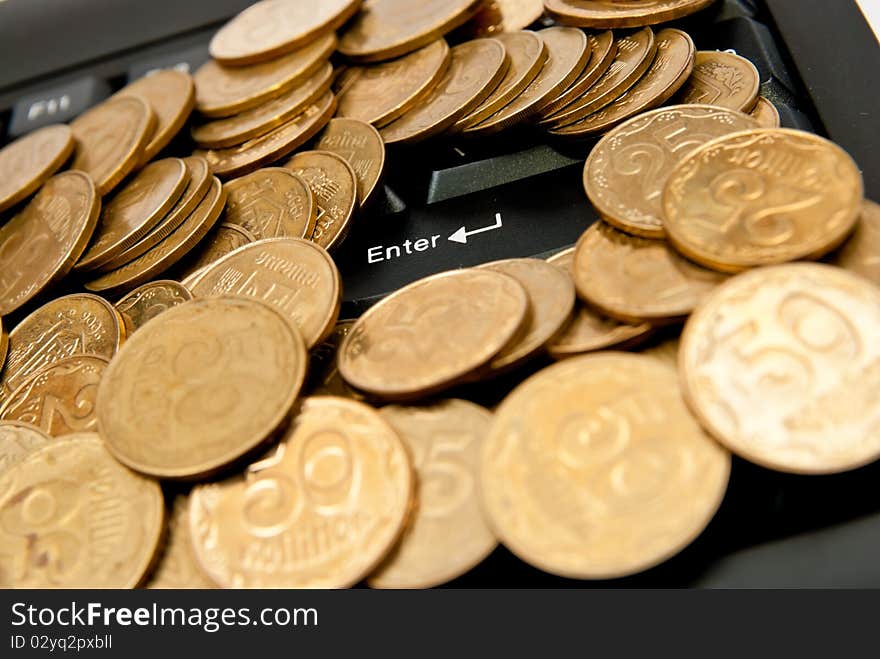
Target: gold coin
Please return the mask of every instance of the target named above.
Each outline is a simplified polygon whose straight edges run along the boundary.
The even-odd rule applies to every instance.
[[[380,414],[400,436],[412,457],[416,475],[416,503],[399,543],[367,581],[372,588],[427,588],[440,585],[461,576],[483,561],[497,546],[497,540],[489,528],[482,511],[479,493],[479,476],[481,449],[494,416],[484,408],[469,402],[451,399],[420,407],[389,406],[381,409]]]
[[[504,45],[510,61],[510,65],[502,81],[482,103],[455,124],[454,130],[463,130],[488,118],[505,107],[521,94],[536,78],[547,61],[548,51],[542,39],[536,33],[529,31],[518,31],[518,32],[498,34],[495,38]]]
[[[158,564],[146,584],[147,589],[211,589],[216,588],[215,584],[203,573],[197,562],[192,544],[192,537],[189,526],[189,497],[185,495],[177,495],[173,501],[168,521],[168,531]]]
[[[194,76],[197,110],[206,117],[223,117],[237,114],[264,104],[300,84],[322,68],[337,46],[335,34],[329,33],[304,47],[278,59],[265,63],[239,67],[226,67],[213,59],[198,69]]]
[[[65,358],[81,355],[95,355],[109,360],[114,356],[125,339],[125,331],[121,317],[112,305],[100,297],[88,294],[75,294],[55,299],[36,310],[20,322],[9,335],[9,349],[2,375],[2,386],[0,390],[0,399],[4,399],[39,370]]]
[[[59,124],[44,127],[16,140],[0,150],[0,212],[7,210],[36,192],[70,157],[74,150],[75,143],[71,129],[65,125]]]
[[[214,227],[207,237],[189,254],[182,261],[180,265],[176,270],[176,277],[185,287],[193,282],[198,274],[205,268],[236,249],[257,240],[255,236],[243,228],[236,225],[225,223],[220,223]]]
[[[616,100],[640,80],[654,60],[657,48],[657,41],[651,28],[646,27],[641,30],[620,38],[616,42],[617,47],[615,57],[608,69],[578,100],[570,104],[555,114],[541,121],[539,125],[546,127],[559,128],[583,119],[607,106]]]
[[[8,397],[0,411],[0,418],[4,421],[18,421],[34,425],[50,436],[57,437],[74,433],[92,431],[96,429],[95,402],[98,385],[109,363],[106,358],[90,355],[76,355],[51,364],[36,372]]]
[[[481,8],[482,0],[425,0],[415,3],[410,0],[367,0],[359,13],[341,37],[338,50],[354,62],[374,62],[387,60],[404,55],[428,44],[468,21]]]
[[[677,29],[664,29],[656,35],[657,52],[647,72],[626,92],[608,105],[580,120],[557,129],[550,129],[552,134],[572,137],[582,137],[607,131],[625,120],[665,103],[685,82],[692,72],[694,65],[695,46],[689,35]]]
[[[452,62],[443,79],[418,106],[381,130],[381,135],[387,144],[412,144],[440,134],[452,127],[458,120],[475,108],[495,90],[505,75],[510,64],[504,45],[495,39],[478,39],[460,44],[452,49]]]
[[[26,207],[0,227],[0,316],[7,316],[30,301],[42,291],[63,278],[71,269],[85,249],[97,224],[101,203],[94,184],[88,176],[81,172],[63,172],[48,180]]]
[[[620,349],[636,345],[650,336],[653,331],[652,325],[645,323],[634,325],[619,322],[604,316],[582,303],[577,303],[573,318],[563,331],[546,346],[550,356],[557,360],[589,352],[603,350],[614,347]],[[572,277],[575,248],[570,248],[548,259],[547,262],[555,265]]]
[[[34,426],[25,423],[9,421],[10,422],[0,422],[0,477],[31,454],[53,442],[53,439]]]
[[[306,398],[285,437],[272,456],[250,466],[245,475],[216,484],[200,486],[193,490],[190,503],[190,524],[196,556],[203,569],[221,587],[248,588],[340,588],[352,586],[369,574],[387,553],[401,534],[411,502],[413,479],[407,453],[399,437],[375,410],[361,403],[334,397]]]
[[[678,19],[703,9],[710,5],[715,0],[632,0],[628,1],[610,0],[544,0],[545,7],[549,15],[560,23],[593,28],[613,28],[638,27],[666,22]]]
[[[238,296],[256,299],[270,306],[294,327],[310,349],[325,339],[332,331],[340,311],[342,288],[341,278],[333,260],[326,251],[309,241],[296,238],[276,238],[256,242],[234,251],[207,268],[191,286],[191,293],[198,298],[209,298],[227,296]]]
[[[633,324],[647,322],[655,325],[682,321],[716,287],[725,279],[724,275],[698,266],[679,256],[665,241],[640,238],[623,233],[601,222],[597,222],[586,231],[578,243],[573,267],[574,279],[580,297],[606,315],[618,320]]]
[[[500,6],[495,0],[483,0],[482,4],[475,14],[464,24],[459,27],[449,35],[449,39],[458,43],[478,38],[493,37],[503,32],[503,17]]]
[[[541,18],[544,12],[544,8],[542,0],[493,0],[499,6],[503,19],[502,25],[505,32],[509,33],[521,30],[531,25]]]
[[[529,304],[526,292],[514,278],[490,270],[466,269],[435,275],[412,283],[379,302],[361,317],[340,348],[339,370],[348,383],[359,389],[387,399],[410,399],[441,391],[488,364],[513,339],[525,320]]]
[[[695,415],[716,438],[741,457],[771,469],[802,474],[836,473],[859,467],[880,458],[880,398],[876,395],[880,382],[880,290],[862,278],[835,267],[814,264],[791,264],[752,271],[735,277],[715,292],[688,322],[682,339],[680,363],[684,393]]]
[[[345,382],[338,370],[338,353],[343,341],[355,324],[356,320],[342,320],[337,322],[333,330],[323,343],[317,346],[312,350],[309,370],[310,395],[335,396],[360,400],[364,397]]]
[[[538,31],[548,50],[548,58],[540,73],[526,89],[512,102],[500,111],[478,124],[467,129],[464,134],[472,136],[490,135],[532,118],[539,113],[573,83],[584,70],[590,57],[590,44],[585,34],[580,30],[572,28],[554,27]]]
[[[722,271],[737,272],[751,267],[804,259],[816,259],[838,247],[855,228],[861,208],[863,189],[861,173],[852,158],[836,144],[812,134],[788,129],[756,129],[732,134],[712,140],[684,158],[671,173],[664,190],[663,201],[666,232],[675,248],[697,262]]]
[[[880,286],[880,205],[866,199],[862,204],[861,211],[861,216],[854,232],[842,248],[831,257],[830,262],[838,266],[859,274]]]
[[[763,96],[759,96],[756,104],[750,115],[764,128],[780,128],[780,115],[774,104]]]
[[[257,170],[284,157],[307,142],[325,127],[335,112],[336,102],[334,95],[327,91],[324,96],[300,115],[265,134],[237,146],[228,149],[201,151],[194,154],[204,156],[208,161],[214,174],[225,179],[236,178]]]
[[[95,270],[134,245],[156,225],[180,199],[189,182],[187,168],[182,160],[175,158],[168,158],[150,164],[142,170],[104,206],[98,224],[88,248],[74,267],[78,273]]]
[[[357,209],[357,177],[352,167],[341,157],[334,153],[322,151],[308,151],[297,153],[283,165],[300,176],[309,185],[318,208],[316,224],[311,239],[326,250],[331,251],[342,243],[349,231],[352,219]]]
[[[156,482],[137,475],[116,462],[107,451],[100,437],[93,433],[80,433],[35,451],[0,477],[0,505],[5,521],[0,530],[0,544],[5,549],[0,556],[0,586],[20,588],[133,588],[139,584],[154,562],[163,530],[164,504],[161,489]]]
[[[621,577],[644,571],[677,554],[700,534],[718,510],[729,482],[731,455],[706,435],[689,413],[681,397],[675,371],[653,358],[613,352],[574,358],[549,367],[520,384],[501,404],[483,449],[481,477],[484,508],[494,531],[507,548],[534,567],[563,577],[586,579],[605,579]]]
[[[193,213],[175,230],[155,246],[129,263],[84,283],[86,289],[95,292],[107,292],[115,295],[121,294],[155,278],[176,264],[198,244],[216,223],[222,213],[226,196],[219,181],[214,177],[211,189]]]
[[[227,194],[225,221],[243,228],[257,239],[282,237],[311,238],[314,231],[317,217],[317,205],[308,184],[299,176],[284,168],[273,167],[263,169],[225,184],[224,188]]]
[[[195,86],[192,77],[187,73],[172,69],[167,69],[154,72],[128,85],[119,92],[116,96],[138,96],[147,102],[157,117],[157,126],[141,158],[139,166],[145,165],[159,154],[185,126],[195,106]]]
[[[327,61],[308,79],[277,97],[241,113],[195,125],[191,131],[192,138],[199,147],[216,149],[237,146],[249,140],[260,136],[296,117],[326,94],[332,81],[333,66]]]
[[[274,309],[253,300],[237,298],[198,299],[170,309],[135,333],[113,360],[102,381],[97,394],[98,428],[109,450],[121,462],[134,470],[160,478],[194,478],[212,475],[263,445],[286,419],[303,382],[308,359],[302,339]]]
[[[571,318],[576,298],[575,288],[571,277],[554,265],[538,259],[511,259],[487,264],[480,267],[511,276],[526,290],[529,303],[526,319],[514,341],[505,346],[490,363],[489,368],[495,372],[508,370],[539,354],[565,327]]]
[[[339,100],[337,116],[361,120],[379,127],[385,126],[415,107],[439,82],[445,74],[451,61],[451,51],[445,40],[439,39],[401,58],[375,65],[348,68],[340,76],[334,86]]]
[[[754,108],[757,101],[761,83],[759,72],[749,60],[729,52],[709,51],[698,51],[696,55],[695,66],[692,74],[673,102],[683,104],[691,103],[713,105],[749,113]]]
[[[556,99],[544,107],[541,112],[542,119],[546,119],[581,98],[605,73],[613,62],[617,54],[617,43],[611,30],[598,34],[592,34],[588,35],[590,58],[582,72],[571,85],[559,94]]]
[[[9,336],[6,327],[3,323],[0,317],[0,371],[2,371],[2,366],[5,362],[6,357],[9,345]]]
[[[76,154],[69,168],[84,172],[92,178],[100,196],[107,195],[129,174],[138,166],[155,130],[157,123],[156,116],[145,100],[135,96],[121,96],[112,98],[89,110],[75,119],[70,125],[76,142]]]
[[[143,285],[128,294],[116,303],[116,308],[124,318],[129,335],[160,314],[193,299],[189,290],[177,282],[169,280],[159,280]]]
[[[635,117],[615,128],[599,141],[590,154],[584,170],[584,187],[588,197],[603,218],[618,229],[635,235],[652,238],[664,238],[666,234],[663,220],[662,195],[668,176],[681,159],[709,140],[733,132],[758,127],[754,120],[736,111],[710,106],[683,105],[664,107]]]
[[[680,351],[680,340],[676,337],[652,346],[642,351],[641,354],[657,359],[669,366],[677,371]]]
[[[360,5],[360,0],[263,0],[252,5],[232,19],[214,35],[209,47],[211,56],[223,65],[241,66],[274,60],[315,40],[320,36],[333,32],[356,13]]]
[[[315,149],[335,153],[347,161],[351,166],[357,177],[357,186],[358,202],[360,207],[368,206],[375,198],[385,171],[386,155],[385,144],[378,130],[368,123],[356,119],[336,118],[331,120],[316,142]]]

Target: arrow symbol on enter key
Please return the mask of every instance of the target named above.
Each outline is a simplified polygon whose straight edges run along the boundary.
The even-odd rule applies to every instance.
[[[449,241],[457,242],[463,244],[467,244],[468,237],[474,235],[502,228],[502,218],[501,213],[496,213],[495,218],[495,223],[489,226],[474,230],[468,232],[465,226],[460,227],[458,230],[448,237]]]

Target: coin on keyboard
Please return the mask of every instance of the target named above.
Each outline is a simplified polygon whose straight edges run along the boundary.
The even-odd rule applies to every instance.
[[[128,175],[134,171],[139,164],[156,128],[157,122],[156,116],[146,101],[136,96],[118,96],[108,100],[82,114],[70,124],[76,143],[76,154],[69,168],[87,173],[94,180],[99,196],[107,195]]]
[[[129,468],[160,478],[193,478],[210,476],[262,446],[286,419],[302,385],[308,358],[301,336],[273,309],[252,299],[238,298],[198,299],[170,309],[135,333],[113,360],[98,389],[97,410],[99,431],[113,455]]]
[[[326,92],[324,96],[300,115],[265,134],[232,148],[197,152],[195,155],[202,155],[207,159],[215,175],[228,179],[240,177],[257,170],[266,165],[277,161],[303,145],[323,129],[333,116],[336,106],[336,100],[332,92]]]
[[[413,478],[407,452],[397,434],[375,410],[359,402],[329,396],[305,399],[279,447],[268,457],[250,466],[244,475],[194,489],[190,502],[190,525],[196,557],[207,574],[223,588],[341,588],[353,586],[369,574],[395,544],[405,524],[412,500]]]
[[[129,84],[119,92],[117,96],[137,96],[146,101],[156,115],[157,125],[139,163],[140,167],[145,165],[161,152],[185,126],[195,106],[195,86],[192,77],[187,73],[173,69],[167,69],[154,72]]]
[[[179,494],[174,497],[169,516],[166,535],[158,564],[145,585],[146,589],[212,589],[217,587],[199,567],[192,545],[192,536],[189,526],[189,495]]]
[[[489,528],[481,508],[479,478],[481,449],[494,417],[488,410],[467,401],[450,399],[423,406],[385,406],[379,413],[400,436],[412,457],[416,474],[416,502],[407,525],[397,545],[367,581],[372,588],[427,588],[441,585],[464,574],[483,561],[497,547],[497,540]]]
[[[662,23],[678,19],[710,6],[714,0],[643,0],[624,2],[601,0],[545,0],[544,4],[549,15],[560,23],[593,28],[614,28],[637,27]]]
[[[82,172],[63,172],[48,180],[25,207],[0,227],[0,258],[2,262],[3,278],[0,288],[0,316],[7,316],[33,299],[41,292],[60,280],[69,272],[85,249],[95,229],[100,211],[100,198],[91,179]]]
[[[586,231],[577,245],[573,267],[575,283],[580,297],[606,315],[623,322],[638,324],[646,322],[656,325],[682,321],[716,287],[726,279],[724,275],[701,267],[682,258],[665,241],[641,238],[620,232],[606,224],[598,221]]]
[[[96,430],[95,401],[98,385],[109,363],[106,358],[92,355],[76,355],[51,364],[36,372],[8,397],[0,411],[0,420],[25,422],[38,427],[49,436],[58,437],[74,433]]]
[[[748,60],[736,54],[720,51],[700,51],[696,53],[695,66],[690,78],[673,101],[680,104],[695,103],[728,108],[748,113],[754,108],[757,102],[761,84],[760,75],[755,66]]]
[[[578,77],[550,103],[541,109],[541,118],[547,118],[579,99],[603,76],[613,62],[617,54],[617,41],[610,30],[601,33],[588,35],[590,57],[584,69]]]
[[[779,112],[773,103],[763,96],[759,96],[758,100],[750,115],[764,128],[779,128],[781,124]]]
[[[369,206],[377,196],[385,170],[386,156],[385,144],[379,131],[370,124],[356,119],[336,118],[330,121],[324,131],[317,140],[315,146],[316,150],[333,152],[347,161],[351,166],[357,177],[357,186],[358,202],[360,207]]]
[[[183,161],[176,158],[169,158],[151,163],[108,201],[103,208],[98,224],[88,248],[78,261],[75,268],[78,273],[96,270],[134,245],[156,225],[160,222],[181,197],[189,182],[188,170]]]
[[[652,325],[645,323],[634,325],[619,322],[602,315],[582,303],[577,303],[573,318],[563,331],[546,346],[550,356],[557,360],[585,353],[613,348],[622,349],[636,345],[650,337],[653,331]],[[561,268],[569,277],[573,277],[574,248],[570,248],[548,259],[547,262]]]
[[[232,19],[215,34],[209,46],[211,56],[220,63],[231,66],[241,66],[273,60],[336,30],[357,12],[361,0],[263,0],[252,5]]]
[[[53,439],[39,429],[29,424],[9,421],[10,422],[0,422],[0,477],[14,466],[21,462],[32,453],[52,443]]]
[[[862,204],[860,218],[854,232],[841,249],[831,256],[830,263],[859,274],[880,286],[880,205],[866,199]]]
[[[336,37],[330,33],[296,51],[270,62],[240,67],[227,67],[215,61],[211,60],[198,69],[194,75],[197,110],[206,117],[223,117],[237,114],[264,104],[306,81],[322,67],[336,48]]]
[[[226,195],[218,179],[214,178],[210,190],[196,209],[181,225],[165,238],[145,253],[128,263],[84,283],[86,289],[95,292],[105,292],[116,295],[125,293],[155,278],[172,267],[191,251],[208,233],[220,217],[225,203]]]
[[[784,129],[755,129],[721,137],[707,143],[684,158],[671,173],[664,189],[663,202],[666,232],[675,248],[696,262],[721,271],[736,272],[752,267],[805,259],[816,259],[838,247],[854,229],[858,220],[863,196],[862,176],[855,162],[843,149],[828,140],[806,132]]]
[[[238,249],[207,268],[189,288],[196,298],[220,297],[229,295],[254,298],[273,308],[296,329],[309,349],[322,342],[332,331],[340,311],[342,288],[341,278],[333,260],[326,251],[309,241],[296,238],[277,238],[259,241]]]
[[[380,131],[386,144],[412,144],[443,133],[474,109],[496,89],[504,77],[510,65],[504,45],[499,41],[492,39],[477,39],[460,44],[452,49],[452,62],[444,77],[420,104]]]
[[[326,340],[312,350],[309,371],[310,395],[335,396],[360,400],[364,397],[347,384],[340,374],[338,368],[338,355],[339,349],[344,339],[355,325],[356,320],[339,320]]]
[[[458,131],[479,123],[504,108],[523,92],[536,78],[546,63],[548,56],[548,51],[542,39],[536,33],[526,30],[499,34],[494,37],[503,44],[511,63],[502,81],[490,95],[478,106],[455,124],[454,129]]]
[[[590,45],[586,35],[580,30],[572,28],[554,27],[538,31],[548,50],[548,58],[540,73],[526,89],[506,107],[478,124],[467,129],[464,133],[471,136],[490,135],[532,118],[539,113],[573,83],[583,71],[590,57]]]
[[[357,177],[352,167],[341,157],[335,153],[323,151],[307,151],[298,153],[285,163],[285,167],[302,177],[311,189],[318,208],[316,225],[311,239],[326,250],[330,251],[339,246],[347,235],[354,215],[357,209]]]
[[[571,277],[557,267],[540,259],[527,259],[523,258],[493,262],[479,267],[505,274],[515,279],[527,293],[529,304],[526,320],[515,339],[506,346],[492,360],[489,365],[492,372],[497,373],[511,369],[538,355],[565,327],[570,320],[573,312],[576,298],[575,288]]]
[[[185,302],[192,300],[192,295],[187,288],[175,281],[167,280],[158,280],[141,286],[125,296],[115,304],[116,308],[123,317],[129,335],[160,314]]]
[[[304,81],[278,96],[262,104],[237,114],[194,125],[191,130],[191,136],[198,147],[217,149],[236,146],[267,133],[299,115],[326,94],[332,81],[333,67],[329,62],[324,62],[317,71]]]
[[[422,397],[444,390],[489,364],[515,336],[525,321],[528,310],[528,297],[522,286],[512,277],[488,270],[465,269],[438,274],[415,282],[399,290],[374,306],[361,317],[340,348],[339,370],[347,382],[357,388],[383,398],[401,400]]]
[[[7,210],[36,192],[70,157],[74,151],[75,143],[71,129],[67,125],[57,124],[36,130],[12,142],[0,150],[0,212]]]
[[[482,7],[482,0],[422,0],[416,4],[408,0],[368,0],[341,37],[338,50],[351,60],[359,62],[377,62],[399,57],[428,44],[468,21]]]
[[[348,68],[341,74],[334,85],[339,101],[337,116],[362,120],[381,128],[390,123],[418,105],[436,86],[445,74],[451,61],[451,50],[445,40],[439,39],[405,56],[385,63]]]
[[[312,238],[317,217],[317,205],[310,189],[304,179],[284,168],[272,167],[262,169],[223,185],[227,195],[225,222],[242,227],[257,239],[283,237]]]
[[[663,104],[676,93],[689,77],[694,67],[695,46],[689,35],[677,29],[663,29],[656,36],[657,52],[649,69],[629,90],[608,105],[580,120],[551,131],[555,135],[579,138],[606,132],[623,121]]]
[[[641,79],[654,60],[657,48],[657,40],[651,28],[646,27],[636,32],[619,38],[616,42],[617,47],[615,57],[608,69],[579,99],[563,108],[558,112],[538,122],[543,127],[559,128],[583,119],[607,106],[620,97]]]
[[[0,530],[0,542],[4,549],[0,558],[0,587],[9,588],[133,588],[139,585],[155,560],[164,526],[164,499],[158,483],[138,475],[119,464],[107,451],[100,437],[94,433],[79,433],[38,450],[0,476],[0,506],[6,519]]]
[[[92,355],[111,360],[125,339],[125,330],[122,319],[114,307],[102,298],[88,294],[73,294],[52,300],[19,322],[9,335],[9,349],[2,375],[2,387],[0,391],[0,399],[6,399],[38,370],[68,357],[83,355]]]
[[[236,249],[257,240],[255,236],[240,226],[227,223],[218,223],[212,230],[181,262],[175,269],[175,278],[185,286],[192,282],[200,271]]]
[[[880,398],[876,395],[880,384],[880,290],[865,279],[831,266],[799,263],[760,269],[737,276],[718,289],[689,320],[682,339],[680,363],[684,393],[694,413],[714,436],[741,457],[771,469],[802,474],[820,474],[846,471],[872,462],[880,457],[880,434],[876,431],[880,412]]]
[[[644,571],[674,556],[699,536],[717,512],[727,489],[731,465],[731,455],[702,431],[682,400],[675,370],[652,357],[611,352],[573,358],[546,368],[519,385],[500,405],[483,449],[481,479],[484,508],[494,531],[506,547],[529,564],[553,574],[578,579],[605,579],[621,577]]]

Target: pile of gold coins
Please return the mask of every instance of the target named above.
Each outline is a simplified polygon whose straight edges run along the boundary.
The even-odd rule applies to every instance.
[[[0,363],[0,585],[10,587],[337,587],[416,588],[445,584],[476,567],[501,543],[524,561],[554,575],[602,580],[638,573],[674,556],[702,533],[725,497],[733,455],[770,469],[806,475],[848,471],[880,459],[880,207],[865,199],[859,169],[839,146],[809,133],[782,129],[751,62],[731,53],[698,52],[682,30],[652,26],[704,8],[709,0],[647,0],[637,3],[507,0],[263,0],[220,29],[210,48],[214,59],[193,76],[164,70],[132,84],[70,123],[38,130],[0,150]],[[429,276],[386,297],[358,319],[339,320],[343,286],[333,255],[358,217],[379,195],[388,145],[453,135],[477,137],[525,123],[558,136],[604,135],[588,154],[584,170],[585,194],[601,217],[573,247],[545,260],[512,259]],[[499,392],[494,410],[477,404],[488,389]],[[544,14],[560,25],[525,31]]]

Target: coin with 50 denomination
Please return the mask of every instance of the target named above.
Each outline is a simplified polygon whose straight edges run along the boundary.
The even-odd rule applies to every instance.
[[[375,198],[385,171],[386,157],[385,145],[381,135],[371,124],[355,119],[337,118],[331,120],[316,142],[316,150],[329,151],[338,155],[349,163],[357,176],[358,188],[358,201],[361,208],[368,206]]]
[[[75,144],[71,130],[68,126],[59,124],[43,127],[9,144],[0,151],[0,213],[30,196],[69,159],[74,150]]]
[[[160,314],[169,309],[191,300],[192,296],[187,288],[175,281],[167,280],[159,280],[144,285],[136,289],[121,299],[116,305],[117,310],[123,315],[129,335]]]
[[[225,213],[225,222],[240,226],[259,239],[280,237],[311,238],[314,231],[317,217],[317,205],[308,184],[299,176],[283,168],[272,167],[261,169],[253,173],[225,184],[224,188],[227,194]]]

